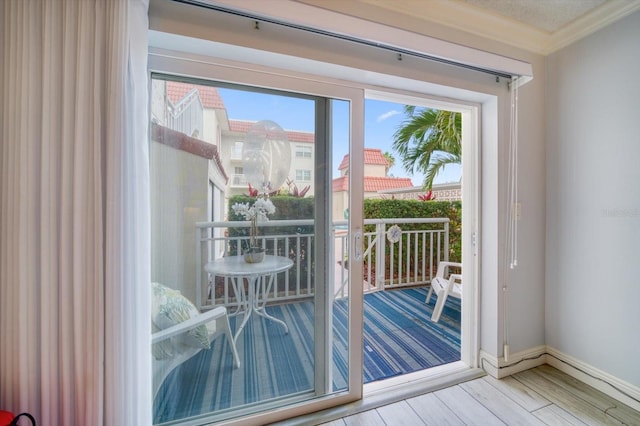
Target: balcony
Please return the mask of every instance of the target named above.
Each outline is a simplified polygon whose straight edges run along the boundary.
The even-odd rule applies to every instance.
[[[239,187],[246,188],[248,183],[246,176],[247,175],[241,174],[232,174],[230,178],[230,186],[233,187]]]
[[[154,401],[154,425],[206,414],[213,414],[212,422],[224,419],[232,410],[241,409],[245,413],[285,397],[298,398],[313,394],[316,384],[314,377],[314,331],[312,326],[315,312],[311,300],[298,300],[294,302],[269,305],[268,314],[289,323],[289,334],[285,334],[280,326],[258,316],[252,316],[236,345],[242,361],[239,369],[233,368],[233,360],[225,339],[213,340],[211,350],[204,350],[174,370],[166,379]],[[448,302],[439,323],[433,323],[430,319],[435,298],[425,305],[426,288],[405,288],[364,294],[363,367],[364,382],[368,383],[460,360],[460,304],[457,298]],[[346,297],[333,303],[333,336],[329,370],[326,380],[330,385],[330,392],[338,392],[347,388],[348,365]],[[233,331],[243,318],[237,316],[229,318]]]
[[[203,350],[174,370],[163,383],[154,402],[154,423],[169,423],[195,416],[213,415],[212,421],[222,420],[234,410],[250,411],[276,400],[313,394],[317,387],[314,322],[316,315],[313,259],[308,254],[315,241],[314,220],[274,221],[263,223],[261,243],[272,254],[289,257],[293,262],[292,269],[277,274],[269,291],[258,295],[259,303],[264,303],[269,314],[288,325],[287,335],[279,324],[256,315],[251,316],[236,341],[241,360],[240,368],[235,369],[226,339],[215,339],[210,350]],[[438,262],[449,258],[449,218],[438,219],[400,219],[366,220],[363,238],[363,275],[362,290],[364,294],[363,366],[364,382],[368,383],[460,360],[460,300],[448,300],[440,321],[435,323],[430,320],[436,297],[425,303],[428,286],[436,271]],[[242,301],[231,279],[206,273],[203,265],[215,258],[238,255],[248,236],[249,222],[212,222],[197,224],[197,307],[203,311],[224,304],[230,313],[230,326],[235,335],[244,315],[234,315]],[[349,298],[347,221],[334,223],[331,233],[332,282],[328,324],[331,329],[326,374],[322,381],[331,393],[346,389],[348,381],[348,302]],[[395,224],[402,230],[393,244],[387,234]]]

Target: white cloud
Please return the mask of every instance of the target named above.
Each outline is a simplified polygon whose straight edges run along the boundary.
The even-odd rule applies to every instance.
[[[393,116],[401,113],[400,111],[392,110],[378,116],[376,120],[377,122],[381,122]]]

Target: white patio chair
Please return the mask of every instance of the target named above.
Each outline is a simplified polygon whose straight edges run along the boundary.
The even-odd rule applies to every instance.
[[[446,301],[449,296],[462,299],[462,274],[450,273],[449,268],[458,268],[461,272],[462,264],[460,263],[443,261],[439,263],[436,275],[432,280],[430,289],[426,298],[425,303],[429,303],[432,293],[435,292],[437,299],[433,311],[431,319],[434,322],[438,322],[442,313]]]
[[[240,367],[240,360],[233,337],[231,333],[226,307],[220,306],[206,312],[194,315],[183,321],[171,326],[152,333],[152,346],[155,345],[159,352],[165,355],[158,360],[157,356],[152,362],[153,368],[153,397],[155,397],[163,382],[171,371],[201,351],[203,347],[191,344],[191,340],[185,339],[188,332],[204,325],[207,331],[209,343],[222,334],[226,336],[233,355],[235,368]]]

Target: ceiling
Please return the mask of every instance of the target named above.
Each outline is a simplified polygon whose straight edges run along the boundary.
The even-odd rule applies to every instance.
[[[295,0],[297,1],[349,14],[356,13],[361,16],[376,16],[385,19],[392,16],[416,20],[429,21],[544,55],[551,53],[635,11],[640,9],[640,0],[351,0],[347,2],[340,0]]]
[[[530,25],[540,30],[552,33],[560,30],[603,4],[607,0],[485,0],[461,0],[470,5],[470,7],[477,7],[488,13],[492,13],[500,15],[506,18],[513,19],[523,24]]]

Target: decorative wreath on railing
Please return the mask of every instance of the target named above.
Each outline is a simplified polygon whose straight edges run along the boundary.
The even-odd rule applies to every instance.
[[[401,228],[397,225],[392,225],[387,231],[387,237],[388,241],[392,243],[396,243],[400,241],[401,235]]]

